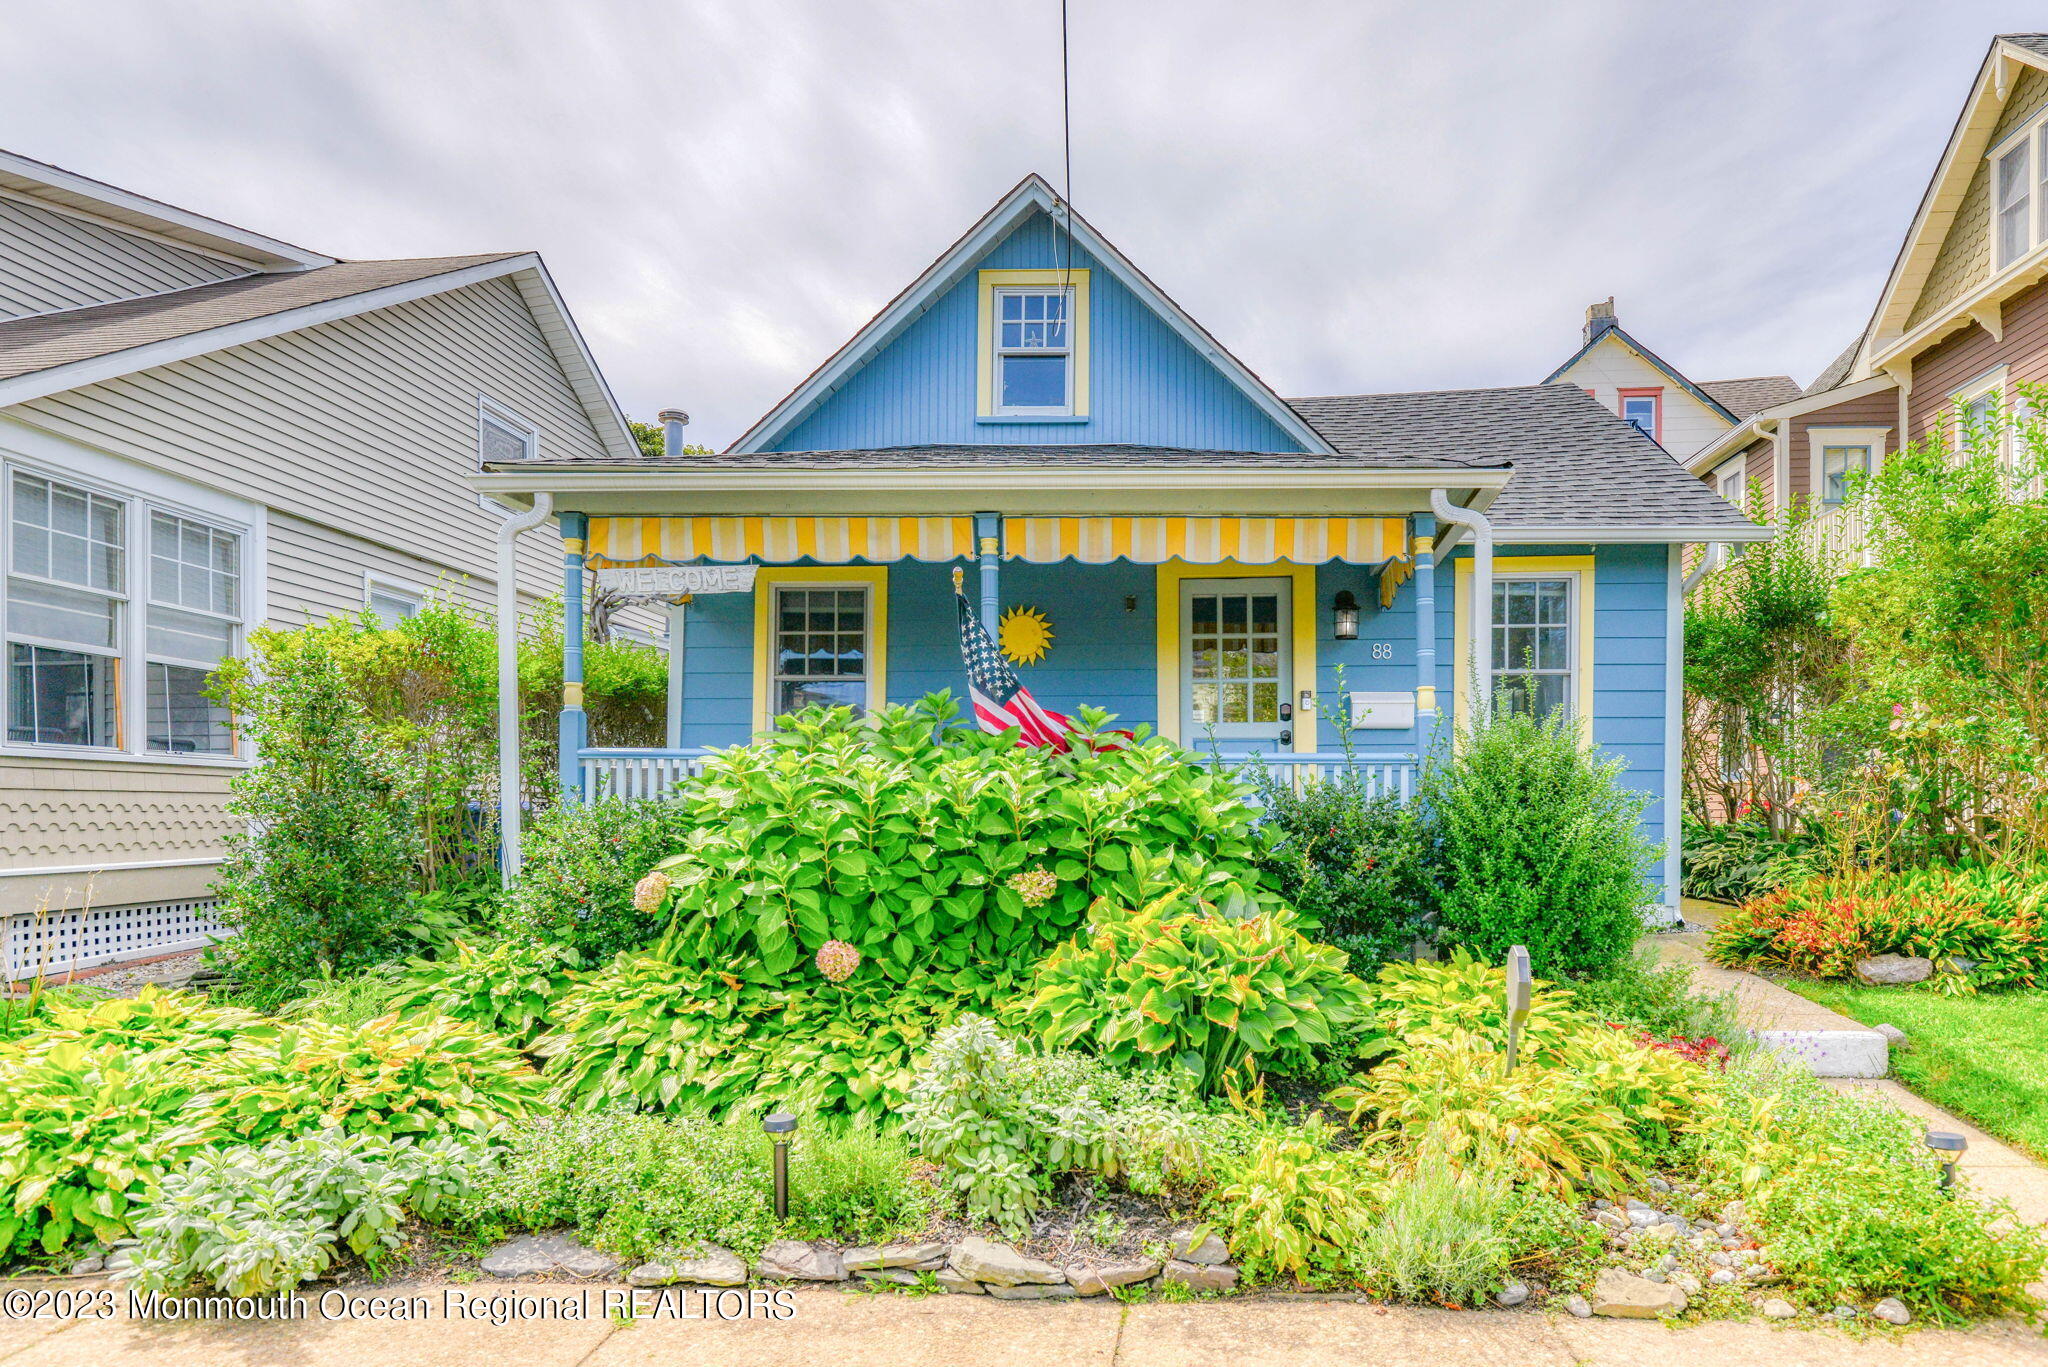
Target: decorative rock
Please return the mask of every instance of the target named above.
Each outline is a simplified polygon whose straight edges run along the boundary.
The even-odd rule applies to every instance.
[[[133,1266],[133,1248],[123,1247],[116,1249],[104,1259],[104,1270],[110,1273],[128,1270]]]
[[[1574,1317],[1583,1319],[1591,1317],[1593,1313],[1591,1306],[1584,1296],[1572,1295],[1566,1302],[1567,1311]]]
[[[1688,1273],[1681,1273],[1672,1274],[1670,1281],[1689,1297],[1698,1295],[1702,1289],[1699,1280]]]
[[[545,1274],[556,1267],[556,1255],[547,1245],[544,1236],[527,1235],[515,1238],[501,1245],[481,1260],[481,1270],[491,1276],[508,1279],[514,1277]]]
[[[94,1255],[82,1259],[72,1264],[68,1271],[72,1275],[87,1275],[100,1272],[104,1269],[106,1261],[105,1257],[101,1255]]]
[[[1830,1312],[1836,1320],[1847,1321],[1855,1319],[1859,1313],[1855,1307],[1847,1305],[1838,1305]]]
[[[1854,972],[1866,983],[1885,985],[1904,985],[1922,982],[1932,976],[1934,966],[1931,960],[1925,957],[1884,954],[1860,961],[1855,966]]]
[[[1908,1324],[1912,1318],[1910,1310],[1899,1299],[1887,1297],[1879,1301],[1870,1312],[1873,1317],[1885,1322],[1902,1326]]]
[[[1608,1229],[1618,1231],[1630,1228],[1630,1216],[1611,1208],[1595,1212],[1593,1221]]]
[[[1612,1202],[1604,1198],[1596,1198],[1592,1203],[1592,1209],[1596,1211],[1605,1211],[1613,1208]]]
[[[1658,1269],[1668,1273],[1677,1271],[1679,1264],[1679,1258],[1674,1254],[1667,1254],[1657,1262]]]
[[[936,1262],[941,1265],[948,1252],[948,1246],[939,1242],[895,1243],[879,1247],[865,1246],[846,1249],[841,1255],[842,1266],[850,1272],[894,1268],[909,1268]]]
[[[621,1258],[576,1244],[557,1252],[557,1267],[581,1279],[608,1276],[616,1271],[624,1262]]]
[[[1160,1275],[1162,1282],[1173,1282],[1185,1285],[1195,1290],[1207,1290],[1226,1291],[1234,1288],[1239,1278],[1238,1269],[1227,1265],[1198,1264],[1174,1259],[1166,1264]]]
[[[1008,1300],[1039,1300],[1073,1298],[1080,1294],[1073,1286],[1063,1284],[1048,1284],[988,1285],[985,1292],[993,1298]]]
[[[1889,1044],[1895,1045],[1904,1043],[1907,1038],[1906,1032],[1897,1026],[1887,1023],[1883,1023],[1873,1027],[1877,1033],[1884,1036]]]
[[[748,1276],[746,1264],[736,1253],[722,1247],[711,1245],[703,1248],[691,1257],[672,1264],[673,1281],[699,1285],[722,1286],[740,1286],[746,1283]]]
[[[1677,1239],[1678,1233],[1676,1227],[1666,1224],[1656,1224],[1639,1230],[1634,1242],[1636,1246],[1645,1248],[1667,1246]]]
[[[1723,1239],[1732,1239],[1736,1237],[1739,1231],[1738,1226],[1729,1222],[1723,1222],[1716,1226],[1715,1232]]]
[[[1670,1193],[1673,1189],[1669,1181],[1657,1176],[1651,1176],[1648,1181],[1650,1189],[1659,1193]]]
[[[1114,1288],[1147,1280],[1159,1273],[1162,1264],[1152,1259],[1136,1259],[1089,1267],[1071,1266],[1066,1269],[1067,1281],[1083,1296],[1103,1295]]]
[[[1508,1308],[1519,1305],[1528,1299],[1530,1291],[1527,1285],[1516,1279],[1510,1278],[1494,1296],[1495,1303],[1504,1308]]]
[[[1738,1280],[1738,1274],[1731,1268],[1723,1267],[1718,1269],[1710,1275],[1709,1280],[1713,1285],[1729,1285]]]
[[[1668,1274],[1660,1267],[1652,1267],[1644,1271],[1641,1276],[1646,1280],[1660,1284],[1668,1283]]]
[[[1719,1214],[1720,1221],[1725,1224],[1739,1226],[1746,1217],[1746,1206],[1741,1200],[1732,1200],[1723,1206]]]
[[[1687,1305],[1685,1293],[1677,1287],[1659,1284],[1616,1268],[1607,1268],[1598,1273],[1591,1300],[1591,1310],[1594,1315],[1622,1318],[1652,1319],[1675,1315],[1684,1311]]]
[[[991,1286],[1014,1286],[1026,1284],[1065,1284],[1065,1272],[1051,1264],[1025,1255],[1013,1248],[978,1237],[971,1237],[954,1246],[948,1258],[947,1268],[958,1275]]]
[[[669,1286],[681,1280],[672,1266],[656,1261],[650,1261],[635,1267],[626,1276],[631,1285],[643,1287]]]
[[[1735,1260],[1728,1251],[1717,1250],[1708,1254],[1707,1261],[1710,1266],[1722,1269],[1727,1269],[1733,1266]]]
[[[1790,1303],[1778,1298],[1769,1298],[1763,1304],[1760,1311],[1766,1319],[1790,1319],[1796,1316],[1796,1310]]]
[[[1631,1208],[1628,1214],[1630,1225],[1639,1230],[1656,1227],[1663,1223],[1663,1217],[1660,1213],[1650,1209],[1641,1209]]]
[[[1195,1238],[1196,1231],[1183,1230],[1175,1234],[1170,1246],[1172,1257],[1184,1261],[1211,1266],[1225,1264],[1229,1258],[1228,1249],[1223,1240],[1213,1234],[1205,1234],[1199,1240]]]
[[[764,1278],[774,1280],[845,1281],[848,1275],[840,1256],[836,1251],[800,1241],[779,1240],[766,1247],[754,1266],[756,1274]]]
[[[914,1286],[920,1284],[920,1276],[918,1272],[904,1266],[883,1268],[861,1269],[853,1274],[862,1282]]]
[[[985,1290],[981,1285],[970,1278],[963,1277],[946,1268],[942,1268],[934,1274],[934,1280],[946,1293],[976,1295],[985,1294]]]

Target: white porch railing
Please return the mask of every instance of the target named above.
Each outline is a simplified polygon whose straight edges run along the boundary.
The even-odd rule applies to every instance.
[[[590,749],[579,751],[584,798],[613,796],[635,801],[656,801],[672,795],[684,782],[701,774],[710,749]],[[1309,779],[1333,779],[1349,764],[1360,776],[1369,795],[1393,793],[1405,802],[1413,798],[1419,758],[1413,753],[1381,751],[1357,752],[1350,756],[1334,751],[1303,754],[1291,752],[1262,752],[1255,758],[1277,779],[1296,788]],[[1248,751],[1196,755],[1204,764],[1213,758],[1249,781],[1255,757]]]

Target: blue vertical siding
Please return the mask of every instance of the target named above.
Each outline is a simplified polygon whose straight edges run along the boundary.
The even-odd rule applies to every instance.
[[[780,450],[858,449],[917,444],[1073,444],[1134,443],[1217,450],[1292,451],[1302,449],[1284,430],[1083,249],[1075,246],[1071,265],[1091,270],[1090,362],[1091,414],[1082,422],[976,421],[978,279],[972,271],[769,448]],[[1056,268],[1066,264],[1067,240],[1046,215],[1032,214],[976,264],[978,269]]]

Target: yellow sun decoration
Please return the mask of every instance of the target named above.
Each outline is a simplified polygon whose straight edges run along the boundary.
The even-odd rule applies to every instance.
[[[1001,651],[1011,661],[1018,664],[1033,664],[1046,656],[1053,641],[1053,631],[1049,619],[1036,608],[1020,606],[1008,609],[999,617],[998,640]]]

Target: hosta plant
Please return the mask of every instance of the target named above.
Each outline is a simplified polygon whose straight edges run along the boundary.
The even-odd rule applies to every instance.
[[[1387,1147],[1375,1144],[1342,1150],[1330,1147],[1328,1129],[1313,1114],[1307,1126],[1267,1133],[1206,1206],[1245,1274],[1255,1281],[1348,1282],[1357,1277],[1356,1251],[1372,1231],[1381,1203],[1393,1181]]]
[[[1027,1016],[1050,1047],[1082,1047],[1121,1065],[1178,1068],[1205,1094],[1217,1094],[1238,1066],[1281,1050],[1326,1045],[1368,1010],[1366,985],[1346,971],[1343,953],[1300,936],[1284,908],[1235,915],[1187,895],[1170,894],[1133,908],[1106,900],[1097,904],[1081,937],[1054,950],[1038,968]]]
[[[543,941],[507,938],[480,948],[457,944],[451,957],[412,960],[386,1009],[400,1016],[444,1016],[464,1021],[523,1048],[549,1029],[556,1004],[577,980],[577,955],[570,948]]]
[[[399,1230],[407,1212],[429,1215],[466,1188],[483,1156],[478,1148],[448,1137],[398,1141],[330,1132],[252,1147],[239,1146],[205,1151],[165,1178],[148,1215],[135,1226],[141,1240],[134,1260],[136,1286],[145,1290],[177,1291],[200,1282],[232,1296],[255,1296],[288,1290],[327,1272],[343,1249],[363,1258],[374,1270],[400,1242]]]

